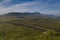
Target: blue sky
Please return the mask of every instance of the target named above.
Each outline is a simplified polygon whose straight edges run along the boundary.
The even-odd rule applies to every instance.
[[[0,14],[4,14],[10,12],[39,12],[45,14],[49,14],[60,15],[60,0],[0,0]]]

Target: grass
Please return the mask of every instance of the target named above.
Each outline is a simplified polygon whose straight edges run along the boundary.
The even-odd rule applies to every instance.
[[[0,40],[21,40],[30,39],[28,40],[33,39],[35,39],[35,36],[39,36],[40,35],[42,31],[39,31],[31,28],[27,28],[23,26],[16,26],[12,24],[6,23],[2,23],[4,24],[0,24]]]
[[[16,17],[12,18],[8,18],[4,19],[6,18],[1,18],[0,23],[0,40],[60,40],[60,19],[54,18],[44,18],[32,17],[18,18],[14,18]],[[17,23],[15,24],[20,23],[36,26],[37,28],[37,26],[42,27],[48,29],[47,31],[38,30],[33,28],[31,28],[21,25],[15,25],[7,22]]]

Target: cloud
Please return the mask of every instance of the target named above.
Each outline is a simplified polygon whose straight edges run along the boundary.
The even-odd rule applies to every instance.
[[[4,14],[4,13],[12,12],[12,11],[15,11],[15,12],[31,12],[31,11],[34,11],[37,10],[37,8],[34,8],[39,6],[35,6],[35,5],[38,5],[38,2],[27,2],[27,3],[25,2],[20,4],[12,5],[10,7],[5,7],[4,6],[2,7],[0,6],[0,13],[3,13]],[[35,7],[34,7],[35,6]]]
[[[13,0],[3,0],[0,2],[0,6],[3,6],[1,7],[9,5],[9,3]]]
[[[8,3],[12,1],[13,0],[4,0],[2,2],[4,3]]]
[[[40,12],[46,14],[59,14],[60,13],[60,9],[59,10],[57,8],[59,7],[60,8],[60,5],[59,3],[54,4],[50,4],[50,6],[48,3],[36,1],[30,2],[25,2],[18,4],[8,6],[10,7],[6,7],[4,6],[8,4],[9,4],[9,2],[13,1],[11,0],[3,0],[0,4],[0,14],[4,14],[10,12]],[[53,9],[56,8],[55,10]],[[5,2],[5,5],[4,4]]]

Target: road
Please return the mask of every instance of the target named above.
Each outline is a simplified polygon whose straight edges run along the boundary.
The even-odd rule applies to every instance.
[[[10,22],[6,22],[9,23],[13,24],[17,26],[20,25],[28,28],[32,28],[38,30],[44,30],[42,31],[53,30],[59,32],[60,32],[60,29],[54,28],[53,27],[51,28],[48,27],[36,26],[31,25],[22,23],[18,23]]]

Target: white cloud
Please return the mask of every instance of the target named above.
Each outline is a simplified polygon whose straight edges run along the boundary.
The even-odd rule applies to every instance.
[[[3,7],[5,6],[1,7],[0,5],[0,13],[2,14],[10,12],[30,12],[37,11],[39,9],[34,7],[34,6],[39,4],[37,3],[39,2],[26,2],[28,3],[24,3],[13,5],[12,5],[9,7]],[[37,7],[38,7],[39,6],[37,6]]]
[[[51,7],[55,7],[56,5],[59,6],[58,3],[53,5],[49,5],[46,3],[40,2],[34,1],[36,2],[26,2],[14,5],[9,6],[11,7],[5,7],[1,5],[6,2],[7,5],[10,1],[11,3],[11,0],[7,1],[9,0],[5,0],[1,3],[0,4],[1,4],[0,7],[0,14],[4,14],[10,12],[36,12],[34,11],[44,13],[48,14],[49,12],[49,14],[52,13],[50,14],[60,13],[60,11],[58,10],[51,10],[53,9],[49,10],[48,10],[44,8]],[[45,9],[45,10],[44,11],[44,9]]]
[[[0,2],[0,6],[3,6],[1,7],[6,6],[12,1],[12,0],[2,0],[2,2]]]
[[[12,1],[13,0],[4,0],[2,2],[4,3],[8,3]]]

